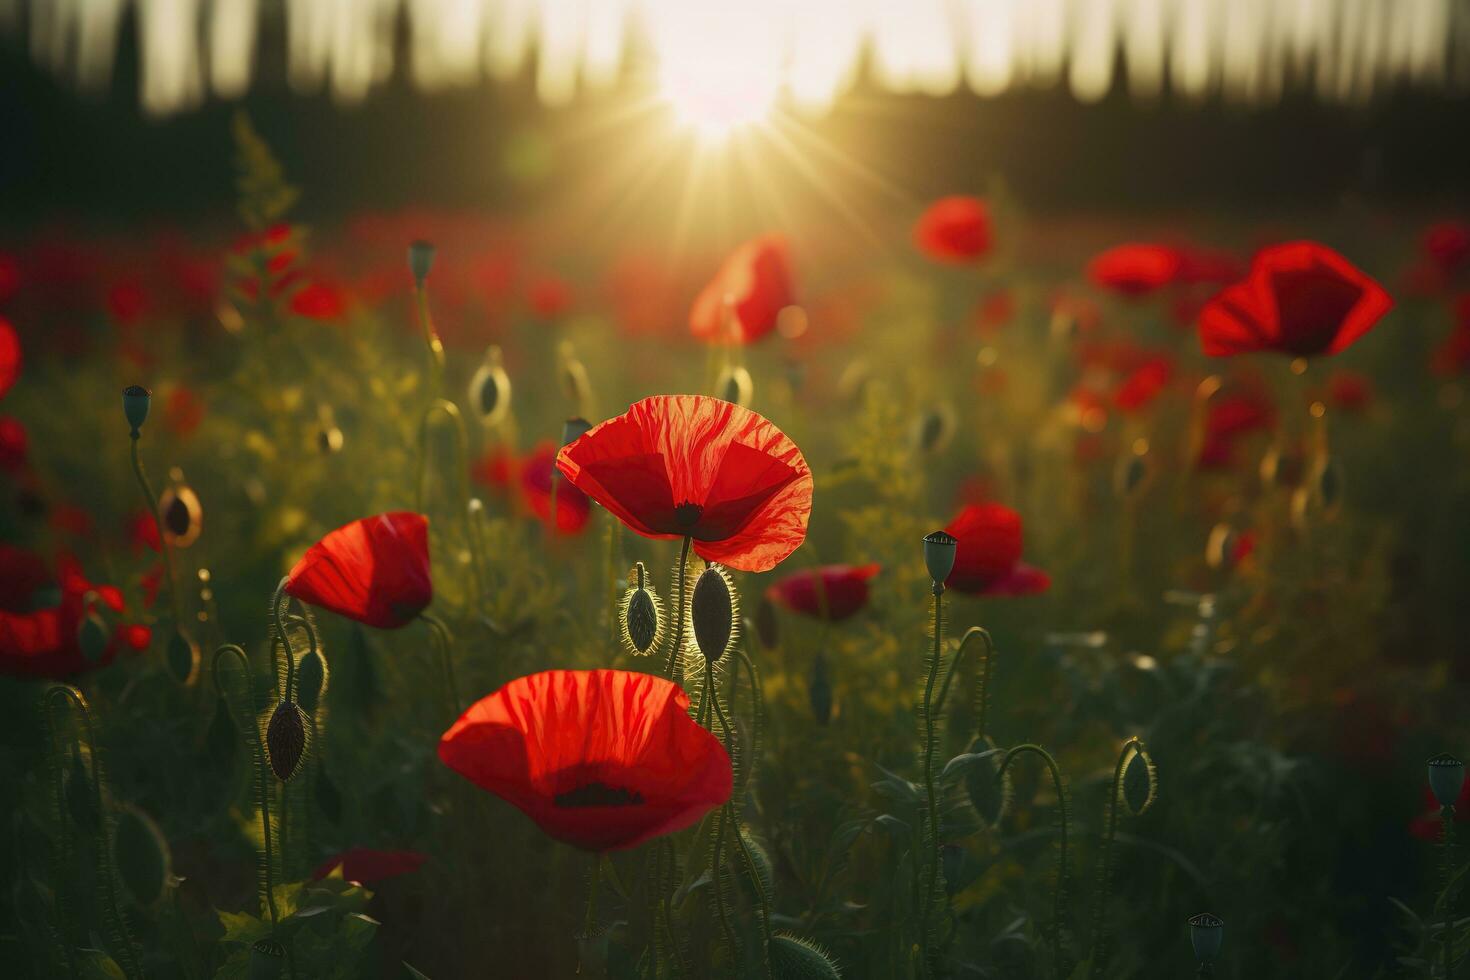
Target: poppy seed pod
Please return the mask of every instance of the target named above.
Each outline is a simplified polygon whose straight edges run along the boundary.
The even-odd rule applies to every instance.
[[[1119,789],[1123,802],[1134,816],[1142,815],[1154,802],[1157,795],[1157,773],[1152,758],[1140,743],[1130,755],[1123,771],[1121,785]]]
[[[1428,760],[1427,764],[1430,787],[1438,803],[1443,807],[1454,807],[1459,797],[1464,780],[1464,766],[1461,760],[1448,754],[1440,754]]]
[[[829,954],[811,941],[787,934],[773,936],[770,943],[769,953],[772,976],[780,980],[839,980],[841,974]]]
[[[923,551],[925,564],[933,584],[935,595],[944,591],[944,583],[953,569],[955,562],[958,540],[955,536],[943,530],[939,530],[926,535],[923,540]]]
[[[136,436],[146,420],[151,406],[151,391],[139,385],[130,385],[123,390],[123,405],[126,418],[131,428],[132,435]]]
[[[284,971],[285,959],[285,949],[283,945],[271,939],[261,939],[252,944],[249,962],[248,980],[278,980]]]
[[[736,365],[727,368],[723,371],[717,384],[717,395],[723,400],[744,407],[749,407],[753,393],[753,380],[748,370],[743,366]]]
[[[661,603],[655,590],[648,584],[645,566],[640,562],[635,565],[633,577],[634,585],[626,591],[621,607],[621,633],[624,646],[633,655],[644,655],[662,644],[665,622]]]
[[[176,469],[174,473],[176,482],[167,487],[160,496],[159,504],[163,533],[173,547],[186,548],[196,541],[202,529],[202,507],[196,494],[190,486],[181,482],[182,474]]]
[[[272,771],[280,781],[287,782],[299,771],[307,741],[305,716],[295,702],[283,699],[277,705],[268,723],[266,735],[266,745],[268,761]]]
[[[1191,928],[1191,940],[1196,958],[1200,963],[1212,963],[1217,956],[1223,939],[1223,920],[1211,913],[1202,913],[1191,917],[1188,921]]]
[[[171,879],[171,855],[165,838],[153,820],[136,808],[128,807],[122,810],[116,825],[113,843],[114,859],[119,877],[130,896],[140,907],[152,907],[163,897]]]
[[[422,240],[415,240],[408,247],[408,259],[411,272],[417,289],[423,289],[433,264],[436,252],[435,246],[430,242]]]
[[[498,346],[492,345],[487,348],[483,362],[472,377],[469,387],[469,401],[485,426],[495,426],[507,416],[510,408],[512,388],[502,363],[502,353]]]
[[[693,587],[690,604],[690,629],[699,650],[709,662],[718,662],[733,645],[738,620],[736,593],[727,573],[719,565],[711,564],[700,574]]]
[[[296,691],[299,705],[308,713],[315,713],[319,706],[327,688],[329,673],[327,662],[319,650],[310,649],[298,660],[296,679]]]

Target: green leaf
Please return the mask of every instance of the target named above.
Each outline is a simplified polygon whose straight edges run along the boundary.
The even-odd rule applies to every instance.
[[[940,780],[945,781],[962,775],[981,762],[989,759],[999,753],[999,748],[976,753],[965,753],[955,756],[946,763],[940,775]]]
[[[401,962],[409,980],[431,980],[426,975],[405,961]]]
[[[220,941],[230,943],[241,943],[247,945],[270,935],[271,929],[270,925],[253,915],[246,913],[232,913],[217,911],[218,918],[225,932]]]
[[[106,953],[98,950],[82,950],[82,957],[78,960],[79,976],[85,980],[126,980],[126,975],[118,964]]]

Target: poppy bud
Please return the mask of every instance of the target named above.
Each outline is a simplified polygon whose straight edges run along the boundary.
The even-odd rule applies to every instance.
[[[408,259],[410,268],[416,288],[422,290],[432,267],[435,258],[436,250],[432,243],[422,240],[414,240],[408,248]]]
[[[945,409],[931,409],[920,416],[915,422],[912,436],[915,446],[921,453],[932,454],[943,450],[952,436],[954,425],[952,415]]]
[[[585,419],[578,417],[574,417],[564,420],[562,434],[562,445],[566,446],[574,442],[591,429],[592,425]]]
[[[778,980],[840,980],[840,972],[828,953],[813,942],[787,934],[772,936],[769,951],[772,976]]]
[[[1152,758],[1140,744],[1135,749],[1130,756],[1124,768],[1120,790],[1123,802],[1134,816],[1140,815],[1152,805],[1157,796],[1157,773]]]
[[[139,385],[130,385],[123,391],[123,405],[126,418],[131,428],[132,435],[136,436],[147,418],[151,404],[151,391]]]
[[[1438,803],[1443,807],[1454,807],[1459,797],[1464,780],[1464,766],[1461,760],[1448,754],[1440,754],[1428,760],[1427,764],[1430,787]]]
[[[298,772],[306,746],[306,719],[298,705],[291,700],[282,700],[277,705],[268,723],[266,735],[266,745],[268,760],[272,771],[280,781],[287,782]]]
[[[278,980],[284,971],[286,950],[283,945],[271,939],[261,939],[252,944],[248,972],[249,980]]]
[[[499,346],[492,345],[487,348],[483,362],[472,378],[469,388],[469,400],[472,407],[477,411],[483,424],[493,426],[503,420],[509,412],[511,401],[511,384],[502,364],[502,355]]]
[[[1151,475],[1151,468],[1147,455],[1147,443],[1143,440],[1138,440],[1132,451],[1120,458],[1114,473],[1114,487],[1119,496],[1129,500],[1141,495]],[[1139,452],[1140,447],[1144,452]]]
[[[111,641],[111,637],[105,622],[95,609],[90,609],[81,620],[77,632],[78,648],[89,664],[97,664],[105,654]]]
[[[176,482],[165,488],[160,497],[159,504],[163,532],[171,545],[178,548],[187,548],[198,538],[202,528],[202,508],[197,496],[191,487],[181,482],[182,474],[177,468],[171,473]]]
[[[944,583],[953,569],[958,541],[956,537],[943,530],[938,530],[926,535],[923,540],[924,546],[923,551],[925,564],[933,584],[934,593],[938,595],[944,591]]]
[[[726,368],[722,373],[716,388],[719,399],[745,407],[749,407],[753,392],[753,383],[750,373],[745,367],[736,365]]]
[[[1211,913],[1202,913],[1191,917],[1188,921],[1191,928],[1191,940],[1196,958],[1200,963],[1212,963],[1217,956],[1223,937],[1224,921]]]
[[[579,931],[575,936],[578,951],[579,975],[591,977],[602,977],[607,975],[607,964],[609,941],[608,931],[600,926],[593,925],[586,929]]]
[[[307,713],[315,713],[327,688],[329,671],[327,662],[319,650],[311,649],[301,656],[297,664],[296,683],[296,692],[300,706]]]
[[[186,686],[192,683],[196,676],[201,654],[196,644],[180,629],[176,629],[171,636],[165,653],[166,665],[171,675],[181,684]]]
[[[825,654],[819,651],[814,660],[808,686],[808,697],[814,720],[820,725],[826,726],[830,721],[832,710],[832,691],[828,674]]]
[[[113,843],[113,855],[119,878],[136,904],[142,907],[151,907],[162,898],[171,878],[171,855],[165,838],[153,820],[135,807],[127,807],[122,810],[116,825]]]
[[[732,583],[721,566],[711,564],[703,571],[695,582],[690,603],[690,625],[697,647],[709,662],[718,662],[733,644],[737,619],[737,599]]]
[[[74,744],[72,749],[71,760],[63,784],[64,798],[68,814],[77,827],[88,833],[96,833],[100,826],[99,816],[92,790],[91,778],[79,748]]]
[[[625,592],[621,613],[623,643],[630,653],[643,656],[662,643],[665,623],[661,604],[656,592],[648,585],[645,566],[639,561],[634,570],[635,585]]]

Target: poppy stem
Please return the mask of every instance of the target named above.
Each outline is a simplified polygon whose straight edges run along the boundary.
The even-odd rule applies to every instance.
[[[679,656],[682,651],[686,609],[685,580],[691,537],[685,536],[682,543],[676,577],[678,598],[676,624],[665,672],[668,679],[677,681],[675,671]]]
[[[1440,870],[1441,886],[1440,901],[1445,902],[1443,943],[1442,941],[1443,976],[1449,979],[1453,957],[1453,936],[1454,916],[1447,892],[1454,868],[1453,844],[1455,807],[1451,805],[1441,806],[1441,866]]]
[[[763,936],[762,953],[763,968],[767,980],[772,978],[770,951],[772,936],[770,919],[771,913],[765,886],[737,822],[735,826],[735,834],[740,845],[740,849],[758,899]],[[713,685],[712,668],[707,665],[707,677],[706,688],[721,727],[726,733],[728,739],[732,729],[719,699],[718,689]],[[736,821],[733,801],[727,801],[724,808],[725,819]],[[716,863],[715,871],[718,876],[719,867]]]
[[[477,607],[484,599],[485,594],[482,567],[483,557],[477,529],[472,518],[469,474],[468,439],[462,415],[454,403],[444,398],[436,398],[425,411],[420,423],[418,473],[416,488],[416,511],[424,515],[429,451],[429,432],[435,415],[442,415],[453,423],[455,439],[455,462],[458,478],[462,517],[465,522],[466,538],[471,554],[471,575],[475,591],[472,606]]]
[[[47,689],[45,697],[48,721],[59,746],[61,729],[53,712],[57,705],[72,709],[81,720],[91,764],[88,772],[93,811],[97,818],[99,844],[97,857],[98,875],[101,879],[108,927],[122,961],[119,965],[127,978],[143,977],[138,950],[121,914],[117,893],[117,873],[113,863],[113,847],[108,817],[103,807],[101,787],[100,755],[90,711],[85,698],[80,691],[70,685],[56,684]]]
[[[1063,896],[1069,881],[1068,848],[1069,804],[1059,766],[1049,752],[1035,743],[1024,743],[1008,750],[996,772],[996,782],[1001,784],[1012,761],[1021,754],[1033,754],[1038,756],[1047,767],[1058,797],[1059,821],[1059,858],[1058,873],[1054,888],[1053,905],[1052,941],[1054,962],[1053,969],[1056,976],[1063,977],[1069,972],[1062,963],[1063,949]]]
[[[971,641],[978,638],[984,643],[985,653],[976,698],[976,708],[978,716],[977,736],[983,738],[987,733],[990,681],[994,652],[993,640],[986,629],[976,626],[967,630],[942,683],[935,708],[936,713],[942,714],[951,684],[962,665]]]
[[[264,867],[259,883],[274,932],[278,924],[278,912],[273,892],[274,884],[272,846],[272,832],[269,805],[269,782],[264,776],[265,763],[253,698],[249,696],[249,663],[243,648],[235,644],[225,644],[217,649],[213,657],[212,673],[217,694],[228,704],[230,700],[223,687],[220,671],[221,656],[232,654],[237,660],[246,682],[247,701],[244,719],[253,760],[260,807]]]
[[[601,874],[602,856],[601,852],[594,852],[593,857],[589,885],[588,899],[584,921],[584,934],[592,936],[597,928],[597,918],[599,889]]]
[[[289,597],[284,596],[283,590],[289,578],[282,577],[272,598],[271,606],[276,632],[284,649],[286,664],[286,677],[284,693],[282,700],[289,702],[293,700],[293,694],[295,674],[295,658],[286,626],[283,617],[283,607],[289,604]]]
[[[140,431],[135,429],[131,433],[131,457],[132,467],[145,502],[149,515],[159,539],[159,548],[163,560],[176,629],[181,629],[183,625],[183,617],[181,599],[175,579],[170,545],[164,531],[158,508],[158,500],[146,475],[139,453]]]
[[[925,820],[929,837],[925,855],[926,882],[920,905],[920,937],[926,971],[934,971],[934,951],[931,947],[930,917],[938,884],[941,845],[939,828],[936,785],[933,771],[936,742],[934,715],[934,690],[942,659],[942,603],[943,585],[935,583],[934,590],[933,642],[921,710],[924,724],[922,768],[927,802]]]
[[[437,651],[440,656],[451,701],[451,714],[457,717],[460,712],[461,703],[452,653],[452,638],[445,624],[436,617],[428,614],[419,614],[421,618],[429,628]]]
[[[420,324],[423,330],[430,363],[430,376],[433,390],[436,394],[442,390],[442,382],[445,365],[445,354],[441,340],[434,329],[429,310],[426,287],[419,286],[415,291]]]
[[[1107,954],[1107,937],[1104,932],[1104,914],[1111,897],[1111,857],[1115,841],[1118,813],[1118,802],[1121,794],[1124,768],[1131,758],[1140,740],[1135,736],[1126,741],[1118,757],[1107,803],[1106,829],[1098,861],[1098,886],[1094,897],[1091,945],[1089,952],[1089,960],[1092,964],[1092,975],[1095,979],[1103,975],[1105,958]]]

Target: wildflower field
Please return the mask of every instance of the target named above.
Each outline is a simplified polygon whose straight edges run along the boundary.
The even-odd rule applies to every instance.
[[[804,978],[1451,977],[1470,969],[1463,849],[1467,585],[1470,581],[1470,225],[1453,215],[1353,205],[1264,222],[1216,212],[1157,222],[1031,213],[1002,186],[970,186],[885,213],[869,239],[841,226],[779,225],[668,261],[660,243],[548,234],[533,216],[436,209],[373,211],[310,227],[299,215],[313,192],[242,111],[230,129],[236,224],[183,231],[45,227],[0,243],[0,977],[103,978]]]

